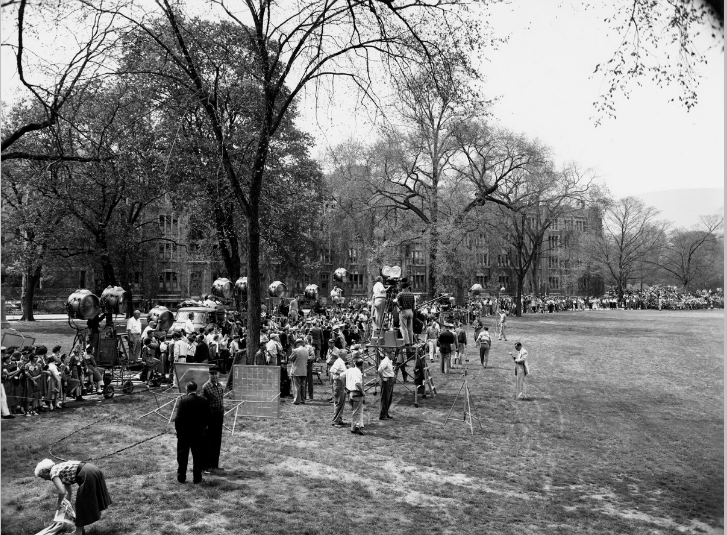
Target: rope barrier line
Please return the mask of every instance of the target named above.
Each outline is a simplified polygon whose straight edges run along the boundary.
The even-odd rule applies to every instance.
[[[84,460],[84,462],[89,462],[107,458],[139,445],[169,433],[166,430],[151,437],[146,438],[108,454]],[[84,430],[89,428],[105,418],[100,418],[87,425],[81,427],[64,436],[60,439],[50,445],[48,448],[49,455],[54,458],[64,462],[69,460],[53,454],[53,448],[66,439]]]

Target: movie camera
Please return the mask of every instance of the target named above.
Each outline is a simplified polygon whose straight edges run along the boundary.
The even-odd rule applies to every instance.
[[[388,298],[392,298],[398,293],[401,280],[401,275],[402,271],[400,266],[391,266],[383,265],[380,272],[383,279],[383,283],[386,289],[387,295]]]

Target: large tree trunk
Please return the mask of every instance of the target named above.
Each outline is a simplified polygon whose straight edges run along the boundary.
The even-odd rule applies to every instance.
[[[95,236],[96,240],[97,250],[100,252],[99,259],[102,268],[104,283],[104,287],[111,285],[112,286],[117,286],[118,284],[114,267],[109,254],[106,236],[105,232],[102,231]]]
[[[431,209],[429,231],[429,255],[428,278],[428,283],[429,297],[434,298],[437,292],[436,283],[436,269],[438,254],[438,207],[437,184],[434,180],[433,187],[433,196],[431,204]]]
[[[37,267],[29,270],[23,274],[22,281],[21,301],[22,311],[21,321],[35,321],[33,310],[34,297],[36,288],[41,278],[42,266]]]
[[[516,316],[521,318],[522,314],[522,303],[523,287],[525,278],[525,274],[519,275],[518,273],[517,278],[516,305]]]

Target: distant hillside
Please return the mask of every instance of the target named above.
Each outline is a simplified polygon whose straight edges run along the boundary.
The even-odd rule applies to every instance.
[[[647,205],[652,206],[660,211],[658,218],[672,221],[675,225],[688,228],[699,223],[699,216],[713,214],[724,209],[724,188],[705,188],[703,189],[685,189],[650,192],[638,195]]]

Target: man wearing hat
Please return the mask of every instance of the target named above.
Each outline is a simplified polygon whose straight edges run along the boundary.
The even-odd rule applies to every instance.
[[[224,409],[224,390],[219,381],[219,370],[216,366],[209,369],[209,379],[203,386],[202,391],[202,395],[208,402],[211,415],[208,422],[207,443],[207,459],[206,466],[207,470],[218,470],[222,436]]]
[[[456,339],[454,335],[451,331],[452,325],[451,323],[444,323],[442,332],[439,334],[438,341],[441,360],[441,372],[447,375],[450,365],[450,357],[452,350],[452,345],[456,343]]]
[[[292,363],[291,374],[293,382],[294,398],[294,404],[298,405],[304,402],[305,391],[307,379],[307,366],[309,354],[308,348],[305,346],[305,342],[303,338],[297,338],[289,360]]]

